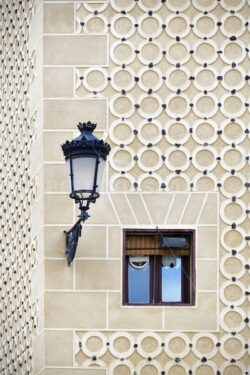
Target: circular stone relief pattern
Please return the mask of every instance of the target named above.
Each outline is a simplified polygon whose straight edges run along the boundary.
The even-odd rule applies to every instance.
[[[220,190],[222,186],[222,169],[232,174],[239,169],[243,175],[249,167],[249,156],[246,150],[249,143],[249,47],[249,26],[248,22],[249,6],[246,1],[205,2],[199,1],[188,2],[137,1],[121,2],[114,0],[107,4],[77,4],[76,31],[82,33],[89,32],[88,25],[92,20],[93,27],[90,31],[108,33],[110,40],[110,68],[94,67],[76,70],[76,95],[109,98],[109,137],[114,146],[120,147],[122,152],[127,153],[123,145],[136,147],[135,164],[126,172],[121,164],[119,169],[112,162],[109,171],[111,177],[110,190],[116,190],[116,180],[121,177],[128,182],[124,187],[130,190],[143,190],[141,175],[150,174],[160,181],[159,190],[170,190],[175,174],[182,175],[188,183],[187,190],[199,190],[199,181],[204,175],[215,182],[214,188]],[[170,143],[176,148],[186,143],[190,151],[188,168],[176,168],[172,175],[173,167],[165,154]],[[152,169],[145,165],[145,154],[139,149],[144,147],[160,149],[159,159]],[[225,147],[239,148],[239,162],[231,165],[225,162]],[[213,145],[215,152],[214,161],[207,166],[202,161],[206,156],[196,157],[199,145],[205,152],[200,155],[207,155]],[[124,129],[124,121],[133,125],[132,133],[122,141],[117,137],[120,127]],[[158,138],[154,135],[146,143],[141,131],[141,122],[145,122],[143,129],[146,134],[147,128],[157,127]],[[170,133],[171,121],[185,126],[185,136],[181,137],[178,131]],[[103,26],[100,32],[100,19]]]
[[[152,373],[161,374],[165,372],[167,374],[178,370],[182,374],[197,374],[199,367],[204,367],[205,374],[210,373],[210,368],[213,374],[219,374],[223,367],[232,363],[237,367],[244,368],[240,361],[246,353],[247,339],[242,334],[233,335],[229,332],[219,339],[219,334],[209,333],[200,333],[186,334],[179,332],[166,334],[153,332],[134,333],[122,332],[109,333],[96,331],[97,332],[77,332],[75,336],[75,348],[74,353],[76,365],[89,366],[101,366],[105,365],[111,355],[114,359],[109,367],[110,374],[116,374],[120,366],[127,367],[128,373],[144,374],[143,370],[150,366]],[[219,365],[216,360],[219,357],[223,358],[223,365]],[[196,361],[191,365],[189,359],[195,355]],[[236,308],[235,313],[241,315],[240,309]]]
[[[249,327],[249,277],[250,263],[249,259],[250,231],[250,145],[249,84],[250,80],[249,65],[249,22],[250,6],[246,0],[146,1],[125,1],[111,0],[106,4],[93,5],[83,3],[77,5],[76,31],[80,33],[87,32],[91,19],[97,26],[96,32],[107,32],[110,39],[110,67],[77,69],[75,95],[109,99],[109,138],[113,148],[109,163],[110,191],[145,191],[152,187],[153,191],[170,191],[177,177],[185,181],[185,191],[211,190],[219,192],[221,204],[220,292],[219,333],[191,333],[186,335],[177,332],[171,342],[169,334],[164,338],[148,332],[145,338],[138,334],[121,333],[127,340],[126,350],[119,354],[112,340],[106,349],[115,359],[110,373],[163,374],[248,374],[246,331]],[[131,360],[131,349],[142,358],[137,364]],[[169,361],[166,367],[159,359],[164,352]],[[183,349],[177,353],[173,352],[174,340],[180,342],[177,346]],[[144,345],[149,339],[152,350],[148,354]]]

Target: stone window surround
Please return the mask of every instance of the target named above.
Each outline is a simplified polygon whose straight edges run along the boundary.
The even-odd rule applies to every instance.
[[[183,258],[189,258],[189,261],[184,263],[181,267],[182,281],[181,280],[182,287],[182,301],[176,302],[166,302],[158,300],[160,297],[161,292],[158,291],[162,285],[162,281],[159,281],[161,273],[160,268],[160,261],[156,262],[156,269],[152,272],[151,267],[155,268],[150,261],[150,277],[149,281],[150,295],[156,293],[156,302],[151,301],[143,303],[129,302],[128,299],[128,284],[129,280],[127,272],[128,264],[127,258],[131,257],[126,254],[126,236],[132,233],[127,228],[123,228],[123,241],[124,239],[122,255],[123,274],[122,283],[123,306],[142,306],[146,307],[151,306],[162,306],[166,307],[170,306],[183,307],[196,305],[196,234],[196,230],[193,228],[171,229],[174,231],[171,235],[175,234],[175,236],[186,235],[191,239],[191,244],[189,247],[189,255]],[[133,228],[135,231],[134,236],[136,233],[142,237],[148,234],[154,236],[161,235],[166,236],[172,231],[165,228],[160,230],[158,226],[150,229],[140,228]],[[150,257],[153,255],[153,259],[155,256],[159,259],[160,255],[151,254]],[[182,257],[182,255],[178,255],[178,250],[176,256]],[[157,287],[154,280],[157,280]],[[151,291],[152,282],[154,285]],[[175,253],[176,249],[173,249],[173,253]],[[184,297],[184,295],[188,296],[188,297]],[[183,300],[185,298],[185,302]]]
[[[45,291],[45,303],[47,314],[45,324],[46,328],[71,328],[79,331],[87,325],[89,330],[100,330],[104,331],[125,330],[133,331],[150,330],[165,332],[176,330],[186,332],[198,332],[202,331],[217,332],[219,321],[218,261],[219,257],[218,238],[219,227],[218,222],[218,193],[195,192],[191,193],[169,192],[153,194],[149,193],[104,193],[91,208],[91,217],[85,225],[85,231],[80,242],[73,272],[76,278],[76,285],[73,291],[60,288],[56,290],[51,287]],[[157,225],[161,229],[185,228],[196,229],[197,251],[196,265],[197,275],[196,306],[180,307],[138,306],[122,306],[122,295],[121,291],[122,269],[121,260],[123,247],[121,234],[123,228],[155,228]],[[69,322],[65,317],[76,314],[73,306],[76,300],[80,303],[97,303],[100,310],[94,319],[86,321],[81,313]],[[95,235],[90,244],[88,237],[88,229],[99,229],[106,226],[106,246],[109,242],[109,251],[103,254],[101,260],[98,254],[99,249],[95,249]],[[93,271],[94,264],[99,264],[97,273],[102,272],[106,282],[100,284]],[[53,231],[58,225],[58,231],[63,227],[59,224],[52,224]],[[59,318],[60,312],[59,305],[66,313]],[[87,242],[92,250],[87,256]],[[49,276],[52,283],[55,275],[50,272]],[[69,200],[68,196],[61,196],[61,200]],[[189,210],[195,204],[198,210]],[[210,240],[210,247],[206,246]],[[100,263],[105,266],[100,268]],[[157,202],[159,206],[156,211]]]

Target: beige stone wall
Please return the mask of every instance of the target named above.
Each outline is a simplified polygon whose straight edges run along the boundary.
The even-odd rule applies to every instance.
[[[45,301],[45,373],[58,374],[52,367],[60,369],[60,374],[77,373],[77,368],[99,368],[110,374],[185,374],[189,373],[206,375],[218,373],[237,375],[247,373],[249,362],[246,343],[249,337],[247,313],[249,309],[247,255],[249,248],[249,190],[248,181],[250,174],[248,157],[249,85],[247,77],[249,70],[249,28],[247,22],[250,10],[245,1],[153,1],[111,1],[98,2],[44,2],[44,172]],[[122,249],[121,230],[127,227],[151,228],[158,227],[195,228],[197,237],[197,305],[191,308],[149,307],[123,307],[121,300],[122,266]],[[74,136],[77,121],[90,120],[98,123],[97,134],[113,144],[101,197],[90,210],[91,217],[84,226],[75,261],[68,269],[64,259],[64,240],[62,232],[73,224],[78,211],[68,197],[65,166],[59,144]]]
[[[97,374],[171,374],[220,374],[231,375],[246,374],[249,369],[249,206],[249,60],[249,4],[245,0],[193,1],[114,0],[106,1],[55,1],[34,1],[29,37],[29,49],[36,75],[29,89],[31,118],[36,120],[36,135],[30,156],[26,153],[25,166],[31,158],[30,181],[25,189],[32,192],[32,185],[37,187],[36,197],[32,204],[32,212],[26,211],[32,230],[28,245],[35,239],[38,257],[32,275],[30,254],[26,276],[28,281],[32,279],[33,288],[26,295],[29,306],[29,316],[20,320],[31,321],[31,302],[37,307],[37,329],[33,341],[33,373],[46,375]],[[149,307],[121,307],[122,248],[121,230],[128,227],[155,228],[195,228],[197,238],[197,304],[191,308]],[[64,232],[74,223],[78,213],[77,208],[68,196],[66,169],[60,146],[64,141],[75,136],[77,122],[89,120],[98,124],[96,134],[111,142],[112,149],[102,188],[102,196],[90,210],[91,217],[84,226],[75,261],[68,268],[64,255]],[[26,150],[25,142],[33,132],[28,126],[19,148]],[[8,146],[13,142],[9,135],[7,119],[3,134]],[[24,365],[23,373],[27,374],[32,364]],[[10,364],[3,373],[12,374]],[[28,195],[22,200],[28,205]]]
[[[78,368],[99,368],[111,374],[178,374],[191,373],[207,375],[218,372],[235,375],[245,373],[249,365],[246,343],[249,334],[247,315],[249,304],[247,292],[249,277],[245,265],[247,261],[249,222],[247,217],[249,165],[247,156],[249,141],[247,126],[249,117],[248,102],[249,84],[246,78],[249,70],[248,43],[249,33],[248,28],[249,6],[243,1],[200,2],[118,1],[113,0],[99,3],[90,2],[76,3],[44,2],[44,162],[45,314],[45,367],[54,374],[52,367],[72,374]],[[152,228],[156,227],[195,228],[197,237],[197,305],[191,308],[149,307],[122,307],[121,299],[122,267],[122,229],[128,227]],[[85,225],[74,264],[67,269],[64,258],[64,239],[62,231],[72,226],[78,211],[68,197],[65,166],[59,144],[74,136],[77,121],[90,120],[98,123],[97,134],[110,141],[112,148],[101,197],[91,209],[91,217]]]
[[[58,242],[58,253],[49,252],[50,257],[46,261],[46,272],[45,287],[47,292],[46,301],[46,319],[45,323],[48,328],[83,328],[95,330],[146,330],[173,331],[177,330],[188,331],[218,331],[218,198],[216,193],[197,193],[193,195],[189,193],[165,193],[164,200],[171,202],[169,213],[167,203],[162,201],[162,209],[157,209],[161,217],[155,218],[155,206],[162,200],[162,193],[148,194],[103,193],[101,197],[91,211],[92,216],[84,227],[83,235],[80,241],[76,259],[72,268],[66,268],[61,239],[61,225],[56,232],[48,229],[46,238],[48,245],[53,249]],[[161,228],[167,227],[184,228],[195,228],[197,245],[196,260],[197,276],[196,293],[197,305],[191,308],[131,307],[121,307],[122,259],[122,229],[127,227],[154,228],[156,224]],[[190,214],[190,206],[196,205],[200,208]],[[141,203],[144,216],[138,209]],[[183,204],[186,209],[182,212]],[[213,209],[213,218],[210,214]]]

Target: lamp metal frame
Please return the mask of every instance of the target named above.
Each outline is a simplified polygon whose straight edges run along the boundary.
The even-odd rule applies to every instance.
[[[84,123],[79,123],[78,128],[81,135],[71,141],[67,141],[61,146],[64,154],[65,160],[69,161],[70,175],[70,183],[71,187],[70,198],[74,199],[76,204],[79,204],[80,213],[79,218],[69,231],[64,231],[66,238],[66,248],[65,252],[67,259],[68,265],[70,265],[74,258],[76,253],[79,238],[81,235],[82,229],[82,225],[90,216],[87,211],[89,210],[90,203],[95,203],[97,198],[101,195],[97,191],[98,186],[97,183],[99,167],[101,158],[106,161],[111,148],[109,144],[95,137],[92,133],[97,125],[90,122]],[[90,157],[95,159],[95,167],[92,190],[87,189],[77,190],[74,189],[74,182],[73,159],[76,158],[83,158],[86,157]],[[84,196],[87,192],[88,196]]]

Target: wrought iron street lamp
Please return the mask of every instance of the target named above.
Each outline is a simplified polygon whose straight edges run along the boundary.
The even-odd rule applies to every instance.
[[[110,145],[99,139],[92,134],[97,125],[90,122],[85,123],[79,123],[78,128],[80,132],[79,136],[71,141],[67,141],[61,146],[66,160],[69,178],[70,190],[70,197],[75,200],[75,203],[79,204],[79,208],[81,212],[78,220],[70,230],[66,232],[66,253],[68,265],[73,261],[77,247],[79,237],[81,236],[81,231],[82,227],[81,223],[88,219],[89,216],[88,211],[90,203],[95,203],[96,199],[100,196],[99,191],[103,174],[106,159],[110,151]]]

